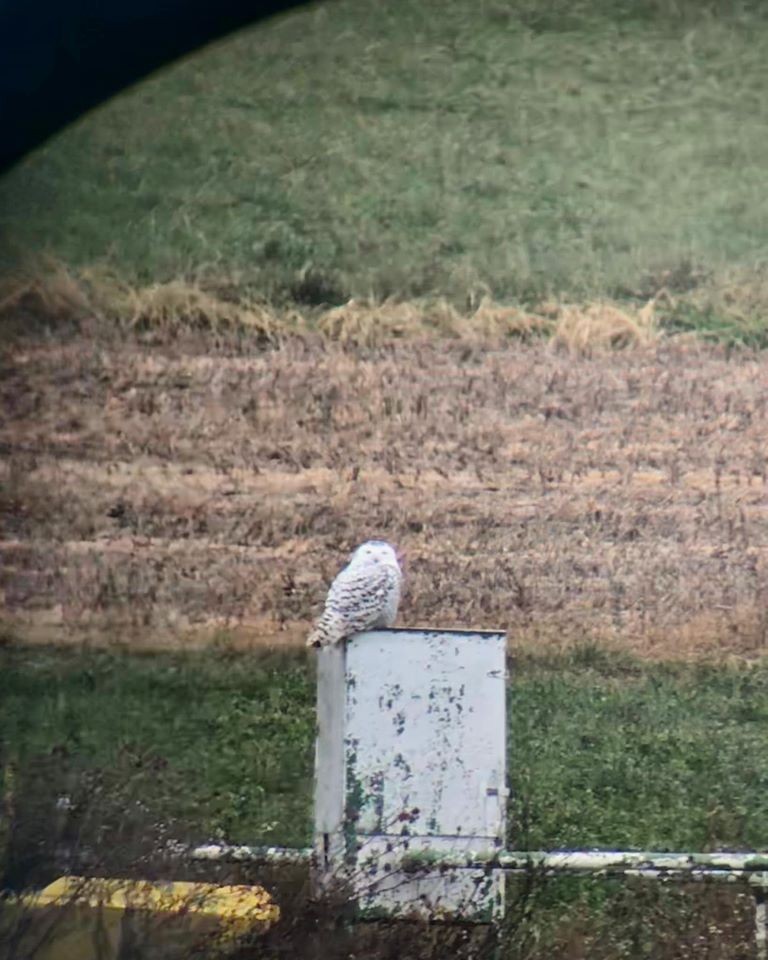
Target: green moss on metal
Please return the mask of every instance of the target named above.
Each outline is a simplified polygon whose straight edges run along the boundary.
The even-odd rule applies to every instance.
[[[343,827],[344,849],[345,863],[354,864],[357,859],[357,824],[361,816],[366,797],[363,785],[357,775],[357,740],[349,740],[346,746],[346,780],[345,813]]]

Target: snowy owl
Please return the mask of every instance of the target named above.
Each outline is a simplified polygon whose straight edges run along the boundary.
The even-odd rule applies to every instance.
[[[324,610],[307,642],[307,646],[320,647],[334,645],[355,634],[372,628],[392,626],[396,618],[402,588],[402,573],[395,548],[383,541],[371,540],[360,545],[353,553],[348,564],[335,578],[328,593]]]

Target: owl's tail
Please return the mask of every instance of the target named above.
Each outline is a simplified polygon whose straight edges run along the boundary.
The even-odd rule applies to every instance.
[[[338,615],[331,611],[326,611],[322,616],[309,636],[306,642],[306,647],[314,647],[318,648],[335,644],[340,642],[344,636],[344,627]]]

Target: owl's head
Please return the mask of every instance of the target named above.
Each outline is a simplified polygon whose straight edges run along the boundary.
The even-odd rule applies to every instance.
[[[358,562],[362,561],[367,562],[381,563],[400,567],[400,556],[394,547],[385,541],[379,540],[369,540],[358,546],[352,555],[351,562]]]

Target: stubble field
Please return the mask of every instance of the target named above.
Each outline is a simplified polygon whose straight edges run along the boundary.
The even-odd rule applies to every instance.
[[[33,641],[65,638],[157,648],[225,642],[244,647],[301,644],[329,583],[356,543],[376,535],[396,542],[406,554],[408,584],[399,622],[414,625],[502,628],[516,651],[555,652],[588,642],[652,658],[753,658],[766,649],[768,362],[765,356],[671,341],[643,349],[583,356],[540,343],[503,348],[472,342],[395,342],[375,348],[344,347],[316,338],[291,339],[275,350],[203,336],[152,346],[138,338],[94,337],[28,342],[6,353],[3,381],[2,580],[6,625]]]

